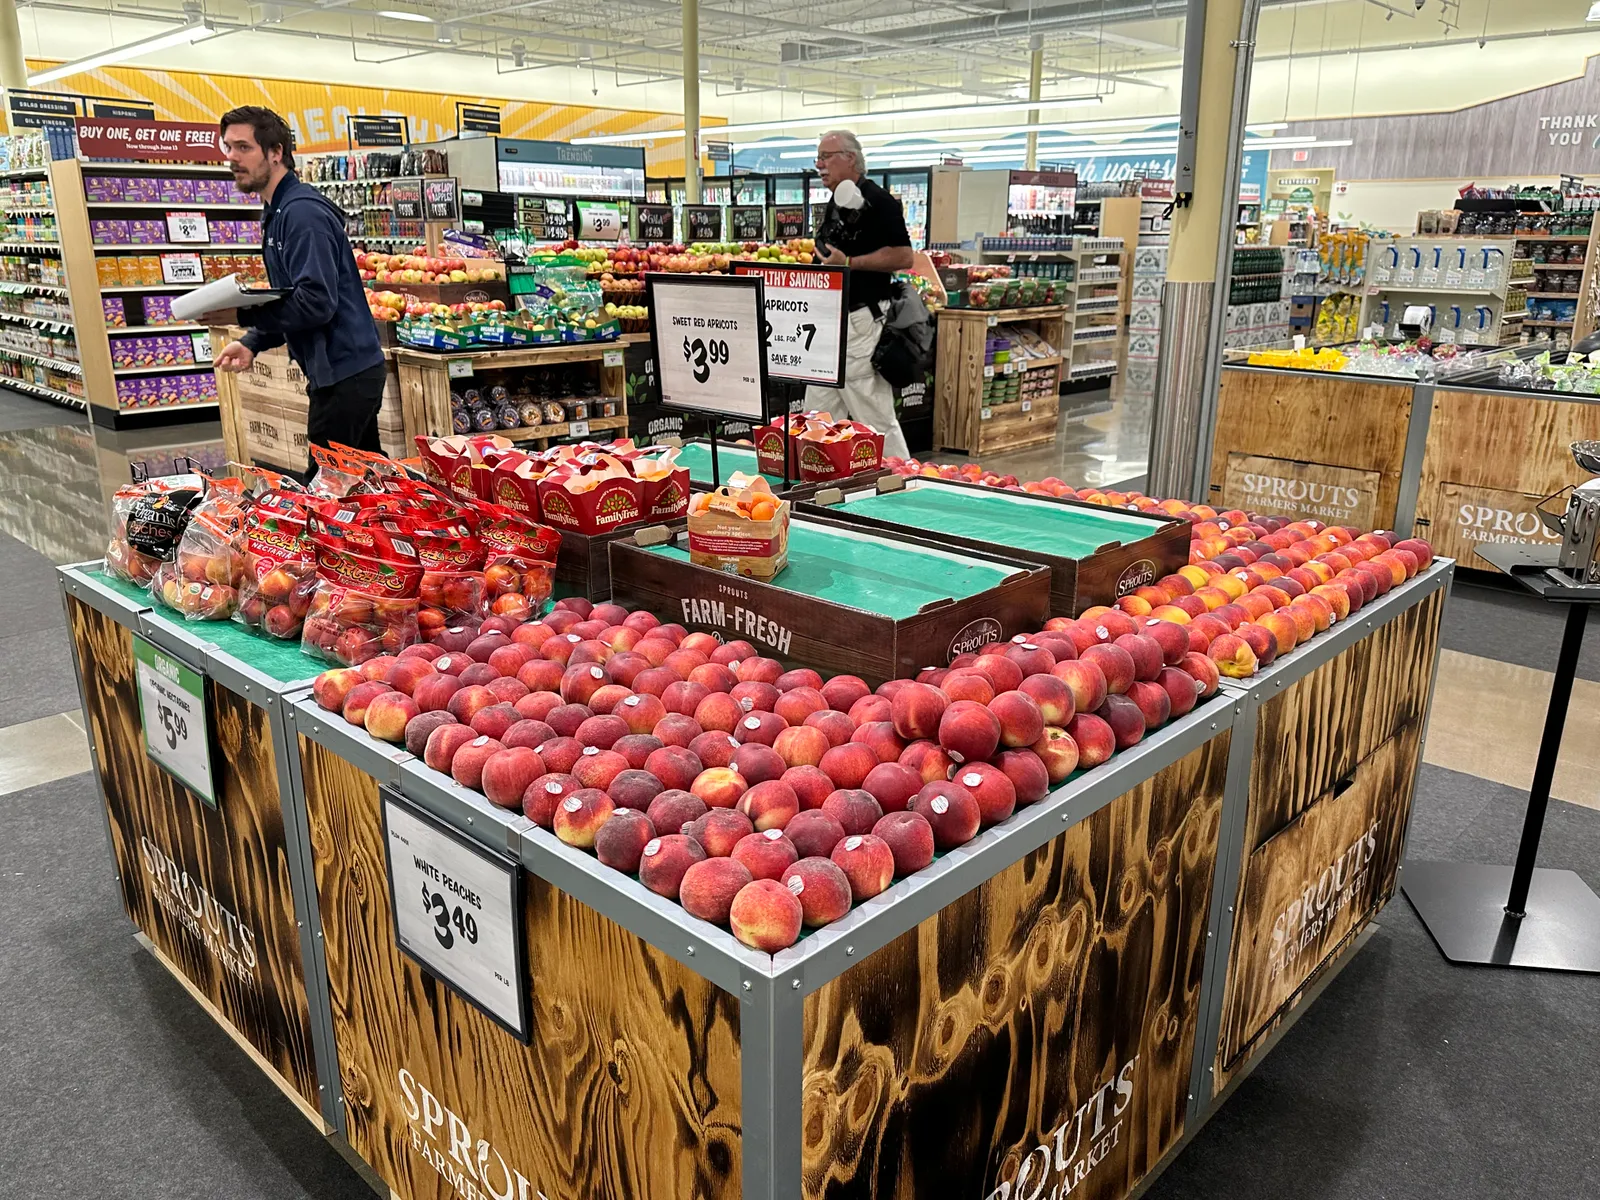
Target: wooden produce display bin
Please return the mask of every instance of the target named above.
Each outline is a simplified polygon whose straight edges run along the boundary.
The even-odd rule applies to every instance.
[[[890,536],[909,535],[976,550],[995,550],[1010,557],[1050,568],[1050,615],[1074,616],[1090,606],[1111,605],[1121,596],[1175,571],[1189,561],[1190,527],[1185,521],[1061,499],[928,478],[891,476],[870,487],[836,489],[800,505],[799,512],[824,513]]]
[[[988,1196],[1075,1180],[1085,1196],[1125,1198],[1185,1135],[1210,944],[1208,921],[1237,699],[1222,695],[820,930],[775,956],[751,950],[625,875],[303,700],[295,711],[327,957],[344,1135],[396,1200],[459,1195],[440,1179],[477,1179],[484,1194],[735,1198]],[[526,945],[527,1043],[399,949],[386,889],[385,788],[464,838],[521,864],[524,902],[513,927]]]
[[[542,448],[554,439],[589,436],[601,441],[623,436],[627,423],[622,342],[609,342],[438,352],[399,347],[393,353],[398,370],[400,394],[406,429],[434,437],[453,434],[450,403],[451,386],[489,386],[501,380],[503,372],[574,363],[592,363],[598,372],[602,397],[618,401],[618,413],[614,416],[490,431],[518,442],[534,442]]]
[[[1600,438],[1600,398],[1569,393],[1450,389],[1440,384],[1433,393],[1431,415],[1417,493],[1416,533],[1430,540],[1437,554],[1455,557],[1463,568],[1495,570],[1474,552],[1481,544],[1511,542],[1558,547],[1560,538],[1546,530],[1536,509],[1540,499],[1591,477],[1572,460],[1570,443]],[[1565,511],[1565,499],[1552,502],[1556,511]]]
[[[1249,753],[1247,784],[1239,801],[1224,817],[1225,855],[1214,905],[1228,905],[1219,947],[1226,977],[1214,991],[1205,1044],[1215,1050],[1195,1093],[1215,1098],[1262,1054],[1310,996],[1347,962],[1367,927],[1396,891],[1419,773],[1439,649],[1440,623],[1455,564],[1437,559],[1432,567],[1235,687],[1245,701],[1234,727],[1235,744]]]
[[[330,1074],[334,1066],[315,894],[304,871],[309,855],[293,733],[286,720],[291,695],[304,690],[319,667],[294,644],[271,643],[230,622],[191,623],[150,605],[144,591],[112,578],[95,563],[62,568],[59,577],[110,847],[125,907],[141,941],[311,1122],[325,1132],[336,1127]],[[209,746],[214,802],[192,789],[146,754],[146,723],[155,692],[142,684],[134,650],[140,639],[159,651],[158,665],[194,672],[204,701],[204,726],[186,730]]]
[[[933,448],[981,456],[1050,443],[1055,437],[1059,412],[1059,385],[1062,374],[1062,351],[1070,355],[1069,308],[1063,305],[999,310],[945,308],[938,312]],[[1029,402],[1025,412],[1022,401],[989,407],[984,404],[984,379],[1009,373],[1010,364],[1005,368],[985,367],[986,346],[990,328],[1000,323],[1029,324],[1059,353],[1054,359],[1032,360],[1027,370],[1052,372],[1055,382],[1045,398]]]
[[[1050,575],[1044,568],[986,551],[953,549],[939,540],[878,532],[827,517],[794,516],[788,531],[788,565],[768,583],[731,575],[690,562],[684,523],[651,527],[610,544],[612,591],[617,600],[650,609],[666,619],[728,638],[748,640],[765,654],[814,667],[824,674],[853,673],[875,684],[891,678],[913,676],[924,666],[946,664],[957,655],[1041,626],[1048,615]]]
[[[1409,504],[1402,504],[1402,477],[1409,471],[1413,480],[1427,419],[1426,406],[1414,404],[1415,381],[1321,372],[1226,366],[1222,368],[1207,503],[1220,510],[1235,508],[1265,514],[1373,529],[1410,525]]]

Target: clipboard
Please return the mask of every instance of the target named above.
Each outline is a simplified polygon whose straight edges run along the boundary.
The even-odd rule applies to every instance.
[[[293,289],[277,289],[243,285],[235,273],[189,291],[174,299],[171,306],[172,317],[182,321],[194,321],[206,314],[255,307],[283,298]]]

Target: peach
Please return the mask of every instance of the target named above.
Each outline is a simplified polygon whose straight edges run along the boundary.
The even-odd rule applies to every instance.
[[[667,699],[667,691],[673,685],[685,682],[681,677],[665,667],[653,667],[642,671],[634,676],[630,686],[636,694],[649,694],[661,697],[671,711],[682,711],[682,708],[674,708],[672,702]],[[692,708],[686,715],[692,715]]]
[[[1220,673],[1217,663],[1204,654],[1192,653],[1181,659],[1178,669],[1192,677],[1197,685],[1196,689],[1198,698],[1208,698],[1217,691],[1220,681]]]
[[[1110,727],[1114,735],[1116,750],[1129,749],[1143,739],[1147,728],[1143,712],[1137,703],[1127,695],[1110,695],[1097,713]]]
[[[405,729],[405,749],[417,759],[424,759],[426,745],[434,730],[444,725],[456,724],[453,717],[442,711],[432,711],[412,717],[407,723]]]
[[[514,747],[501,750],[487,758],[481,770],[481,784],[484,795],[493,803],[504,808],[519,809],[524,795],[534,780],[545,774],[545,766],[536,751],[527,747]]]
[[[819,809],[803,810],[794,817],[784,829],[784,833],[793,845],[800,858],[829,855],[836,844],[846,836],[843,826],[832,816]]]
[[[849,740],[870,747],[877,756],[880,763],[896,762],[903,751],[906,744],[898,734],[892,722],[873,722],[859,726]]]
[[[1425,569],[1432,564],[1434,553],[1432,547],[1426,540],[1418,538],[1407,538],[1395,542],[1391,549],[1408,552],[1414,556],[1419,570]]]
[[[818,729],[825,735],[830,747],[842,745],[850,740],[857,726],[848,714],[834,710],[825,710],[808,715],[803,722],[804,726]]]
[[[1374,561],[1357,564],[1354,570],[1372,579],[1376,587],[1376,595],[1387,594],[1396,584],[1393,573],[1388,565]],[[1403,570],[1399,573],[1403,576]],[[1398,582],[1404,582],[1403,578]]]
[[[595,714],[610,715],[623,699],[634,695],[631,689],[613,682],[607,682],[597,689],[583,701]]]
[[[642,849],[638,869],[640,882],[651,891],[670,898],[678,898],[685,875],[692,866],[708,857],[707,851],[692,837],[681,833],[659,836],[649,841]]]
[[[398,661],[397,657],[390,655],[379,655],[362,662],[357,668],[363,680],[390,683],[390,674]]]
[[[341,713],[350,692],[364,681],[359,670],[352,668],[335,668],[319,674],[313,682],[313,697],[318,705],[328,711]]]
[[[846,713],[855,702],[872,694],[871,690],[860,677],[852,675],[837,675],[827,680],[818,688],[829,708]]]
[[[461,687],[448,697],[446,708],[456,719],[464,724],[469,724],[479,711],[498,702],[493,695],[483,685],[469,685]]]
[[[465,653],[475,661],[486,663],[494,650],[511,643],[507,635],[500,633],[486,633],[479,636],[471,641],[465,649]]]
[[[848,835],[869,832],[878,819],[882,816],[883,810],[872,794],[862,789],[839,789],[830,794],[825,800],[820,811],[838,821]]]
[[[1167,692],[1169,703],[1169,716],[1173,718],[1180,717],[1191,711],[1197,702],[1203,685],[1196,679],[1178,667],[1164,667],[1155,683]]]
[[[920,774],[897,761],[883,761],[873,768],[862,782],[861,789],[872,795],[884,812],[901,811],[924,783]]]
[[[1192,589],[1191,594],[1208,585],[1211,575],[1196,564],[1188,564],[1179,568],[1177,574],[1188,582]]]
[[[1119,637],[1113,644],[1126,650],[1135,663],[1135,680],[1152,681],[1164,663],[1165,648],[1155,637],[1142,633]]]
[[[457,723],[446,723],[435,729],[429,736],[424,749],[423,760],[427,766],[442,773],[449,773],[453,758],[458,750],[478,736],[470,727]]]
[[[1326,631],[1334,621],[1335,615],[1333,607],[1326,597],[1309,593],[1291,602],[1290,609],[1304,609],[1311,614],[1313,634]]]
[[[888,721],[892,719],[892,704],[887,698],[875,695],[859,698],[852,704],[847,714],[855,725],[876,721]]]
[[[1276,592],[1288,596],[1291,600],[1306,593],[1308,589],[1298,582],[1285,576],[1275,580],[1269,589],[1262,589],[1271,599],[1271,593]]]
[[[1048,674],[1055,665],[1056,659],[1053,653],[1048,649],[1031,642],[1013,643],[1004,650],[1004,656],[1013,662],[1021,669],[1024,678],[1033,675]]]
[[[800,858],[796,848],[779,827],[747,834],[736,843],[730,857],[744,864],[755,879],[777,879]]]
[[[1233,678],[1246,678],[1255,674],[1258,669],[1258,660],[1249,643],[1237,634],[1229,633],[1213,640],[1208,648],[1207,655],[1216,665],[1220,674]]]
[[[788,888],[775,880],[754,880],[739,891],[730,908],[730,926],[736,938],[751,948],[770,953],[775,953],[793,944],[798,938],[803,917],[802,903]]]
[[[691,864],[682,877],[678,898],[685,910],[692,916],[723,926],[727,926],[733,900],[742,888],[752,881],[752,874],[744,864],[730,857],[706,858]]]
[[[1230,592],[1220,587],[1209,584],[1199,588],[1193,593],[1196,598],[1204,602],[1208,610],[1213,611],[1231,602],[1234,598]],[[1228,578],[1225,576],[1220,576],[1216,578]]]
[[[695,668],[689,673],[688,682],[697,683],[714,693],[731,693],[732,688],[740,681],[727,666],[712,661]]]
[[[512,727],[524,719],[516,711],[513,705],[497,703],[478,710],[469,723],[476,732],[502,740]]]
[[[629,769],[626,759],[613,751],[594,746],[585,746],[570,771],[584,788],[607,789],[619,774]]]
[[[616,741],[630,732],[628,725],[623,719],[617,716],[607,714],[588,717],[579,724],[573,735],[583,746],[610,749]]]
[[[1014,786],[1004,772],[989,763],[969,763],[958,770],[953,780],[971,792],[978,805],[981,825],[988,825],[1007,820],[1015,810],[1017,798]]]
[[[659,834],[677,833],[681,831],[682,826],[703,816],[708,810],[703,801],[684,790],[668,789],[659,793],[650,801],[646,814]]]
[[[869,772],[880,761],[876,752],[869,746],[854,741],[843,745],[831,747],[823,756],[818,765],[820,769],[832,779],[838,788],[847,789],[859,788]]]
[[[1188,651],[1189,637],[1186,618],[1182,623],[1153,619],[1147,622],[1141,631],[1142,635],[1156,642],[1160,647],[1163,658],[1163,665],[1173,665]]]
[[[648,695],[628,695],[620,700],[612,710],[611,716],[622,718],[631,734],[649,734],[668,713],[660,698]]]
[[[455,780],[463,786],[477,790],[481,788],[483,770],[489,758],[504,749],[503,745],[496,739],[483,735],[477,735],[457,750],[450,762],[450,773]]]
[[[877,822],[872,831],[873,836],[883,841],[890,848],[894,878],[902,878],[926,867],[933,861],[935,846],[933,829],[922,813],[907,811],[895,811],[887,814]]]
[[[949,702],[946,696],[936,688],[926,684],[908,683],[905,687],[898,689],[891,701],[891,720],[897,733],[908,741],[934,737]]]
[[[690,716],[670,712],[661,719],[652,730],[652,734],[666,745],[687,747],[704,732],[701,726]]]
[[[1052,782],[1045,762],[1035,750],[1031,748],[1024,750],[1009,750],[999,753],[993,761],[993,765],[1003,772],[1012,783],[1018,806],[1025,806],[1042,800],[1048,793]],[[1044,737],[1049,738],[1052,727],[1047,726]],[[1076,747],[1074,747],[1074,766],[1076,763]]]
[[[940,688],[950,700],[966,700],[985,705],[994,698],[995,692],[993,686],[986,675],[972,669],[964,669],[950,672],[941,683]]]
[[[529,694],[530,688],[513,677],[502,676],[489,681],[484,685],[498,702],[512,704]]]
[[[1024,677],[1021,667],[1002,653],[981,655],[970,667],[986,677],[997,694],[1017,689]]]
[[[976,800],[968,789],[957,783],[945,781],[927,783],[910,802],[906,810],[922,814],[932,827],[936,848],[943,850],[953,849],[971,840],[977,834],[981,821],[981,813]]]
[[[1127,696],[1139,710],[1144,720],[1146,730],[1154,730],[1165,724],[1172,715],[1171,700],[1165,688],[1157,681],[1139,681],[1129,689]]]
[[[733,733],[746,714],[732,697],[724,693],[713,692],[705,697],[696,708],[693,715],[704,729]]]
[[[740,744],[727,732],[714,730],[705,732],[691,740],[687,748],[700,760],[704,768],[717,767],[726,767],[731,763],[735,753],[740,749]]]
[[[1233,627],[1213,613],[1209,613],[1195,619],[1187,628],[1191,636],[1191,649],[1195,633],[1203,634],[1207,640],[1207,644],[1219,636],[1232,632]]]
[[[685,747],[673,745],[666,745],[652,751],[644,761],[643,770],[659,780],[665,789],[687,791],[704,768],[697,756]]]
[[[1079,765],[1080,752],[1076,740],[1063,728],[1051,726],[1045,728],[1037,742],[1030,748],[1030,752],[1043,768],[1047,785],[1053,786],[1066,780]]]
[[[1184,623],[1210,611],[1209,607],[1203,599],[1194,595],[1176,597],[1172,604],[1152,612],[1152,617]],[[1176,613],[1184,614],[1181,618]]]
[[[686,681],[693,670],[709,661],[707,655],[687,646],[681,645],[678,649],[666,656],[661,665],[661,670],[670,672],[678,679]]]
[[[1000,731],[999,744],[1006,748],[1017,748],[1031,745],[1038,740],[1046,723],[1039,705],[1025,692],[1018,690],[999,694],[987,707],[999,722]],[[986,759],[993,755],[992,749],[988,754],[965,754],[963,760]],[[1052,676],[1046,675],[1052,682],[1061,683]]]
[[[664,743],[652,734],[629,734],[619,739],[610,749],[620,754],[628,761],[630,769],[643,770],[650,755],[663,747]]]
[[[746,780],[747,786],[781,778],[789,767],[775,749],[759,742],[748,742],[739,746],[730,761],[730,766]]]
[[[782,694],[774,685],[758,682],[742,682],[735,685],[729,693],[740,705],[741,709],[745,712],[761,711],[774,712],[777,701]]]
[[[1135,662],[1127,648],[1117,645],[1098,645],[1085,650],[1078,661],[1091,663],[1099,668],[1105,680],[1107,693],[1121,695],[1138,676]]]
[[[630,874],[638,871],[644,847],[658,835],[645,813],[626,807],[618,807],[613,810],[594,836],[593,847],[599,860],[605,865]]]
[[[774,749],[789,767],[818,764],[831,745],[826,735],[815,727],[801,725],[783,729],[779,732],[773,744]]]
[[[1079,712],[1068,725],[1065,731],[1071,738],[1078,750],[1078,765],[1085,768],[1091,768],[1107,761],[1113,754],[1116,748],[1115,734],[1110,725],[1102,718],[1092,713]]]
[[[668,684],[660,693],[659,697],[668,713],[679,714],[692,717],[700,704],[712,694],[703,684],[686,681],[675,681]],[[643,681],[643,673],[636,683]]]
[[[499,672],[493,667],[486,663],[473,661],[462,671],[458,677],[464,686],[486,685],[501,677]]]
[[[1273,632],[1258,624],[1251,623],[1239,626],[1236,634],[1244,639],[1256,656],[1258,664],[1265,667],[1277,658],[1277,640]]]
[[[819,809],[826,798],[834,789],[833,781],[817,766],[810,764],[799,764],[784,771],[780,778],[795,791],[801,811]]]
[[[924,783],[946,780],[956,763],[941,745],[931,741],[917,741],[908,746],[899,759],[899,763],[917,773]]]
[[[394,689],[414,698],[415,686],[426,679],[435,676],[436,672],[427,660],[420,658],[405,658],[396,660],[386,680]]]
[[[536,657],[534,650],[525,645],[507,641],[494,649],[485,661],[502,676],[514,677],[523,665]]]
[[[653,799],[665,789],[658,778],[644,770],[630,768],[619,772],[605,789],[619,808],[628,808],[645,811]]]
[[[702,816],[685,824],[679,832],[694,838],[712,858],[729,856],[737,842],[754,831],[749,818],[735,809],[711,808]]]
[[[387,683],[374,680],[367,680],[358,683],[348,691],[343,704],[342,715],[348,723],[359,726],[364,726],[369,706],[382,696],[393,691]]]
[[[660,668],[668,657],[677,649],[676,645],[669,639],[651,634],[640,640],[633,648],[632,653],[645,660],[649,668]]]
[[[1140,617],[1148,615],[1154,607],[1147,598],[1131,593],[1118,598],[1116,605],[1119,610],[1131,616]]]
[[[827,711],[829,706],[819,690],[808,686],[800,685],[781,693],[772,706],[772,711],[791,725],[801,725],[807,717],[816,712]]]
[[[750,818],[756,831],[781,830],[800,810],[799,798],[793,789],[780,778],[756,783],[747,789],[737,803],[737,809]]]
[[[569,703],[586,705],[592,696],[607,683],[607,677],[603,668],[595,663],[586,663],[577,665],[569,666],[563,675],[559,690],[564,699]]]
[[[733,808],[748,789],[748,785],[744,777],[730,767],[706,768],[695,778],[689,790],[712,808]]]
[[[420,709],[411,697],[400,691],[386,691],[374,697],[365,709],[363,723],[368,733],[378,739],[397,744],[404,744],[407,724],[413,718],[420,715]]]
[[[755,681],[775,684],[784,673],[784,668],[780,662],[770,658],[753,656],[741,658],[736,669],[738,681]],[[749,645],[747,643],[730,643],[735,644]]]
[[[646,670],[651,669],[653,665],[648,659],[634,652],[622,652],[614,655],[604,666],[609,680],[631,690],[633,681]]]
[[[829,858],[847,877],[853,902],[859,903],[878,895],[894,881],[895,863],[893,851],[883,839],[870,833],[849,835],[835,846]]]
[[[1297,607],[1294,601],[1276,611],[1268,616],[1286,618],[1293,624],[1296,646],[1306,641],[1316,635],[1316,618],[1312,609],[1303,607]]]
[[[969,701],[957,701],[948,706],[938,728],[938,745],[952,761],[959,762],[986,760],[993,755],[1006,729],[1001,719],[992,708]],[[996,697],[1017,697],[1033,709],[1031,716],[1018,702],[1009,700],[1006,706],[1015,729],[1021,727],[1014,722],[1025,722],[1038,716],[1036,704],[1020,692],[1008,692]]]
[[[1075,660],[1078,655],[1076,645],[1068,635],[1048,632],[1042,632],[1032,636],[1031,641],[1051,652],[1057,662]]]
[[[803,925],[813,928],[821,927],[841,918],[849,912],[853,896],[850,878],[838,864],[826,856],[805,856],[784,871],[780,881],[801,903]]]
[[[1107,692],[1107,683],[1103,670],[1091,661],[1080,660],[1060,663],[1053,669],[1052,675],[1065,683],[1071,692],[1076,712],[1092,711],[1102,703]]]
[[[582,755],[585,748],[574,738],[557,736],[535,747],[549,770],[558,773],[569,773]]]
[[[1256,620],[1266,613],[1272,611],[1273,605],[1271,598],[1267,595],[1264,589],[1259,589],[1242,596],[1236,604],[1247,612],[1251,620]]]
[[[559,694],[549,692],[533,692],[514,702],[515,709],[523,718],[543,721],[553,709],[563,706]]]
[[[754,711],[742,717],[733,732],[735,738],[743,744],[759,744],[771,747],[776,741],[777,737],[788,725],[784,718],[772,712]]]

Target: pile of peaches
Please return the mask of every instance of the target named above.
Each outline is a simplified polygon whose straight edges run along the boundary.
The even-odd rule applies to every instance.
[[[473,640],[455,652],[426,643],[317,677],[315,701],[505,808],[512,809],[705,920],[728,927],[744,944],[771,953],[793,944],[804,928],[822,927],[1032,802],[1080,769],[1093,768],[1217,690],[1220,672],[1183,623],[1106,608],[1076,620],[1053,618],[1044,629],[873,689],[859,677],[788,668],[742,641],[725,642],[620,606],[567,599],[539,621],[521,624],[490,616]]]

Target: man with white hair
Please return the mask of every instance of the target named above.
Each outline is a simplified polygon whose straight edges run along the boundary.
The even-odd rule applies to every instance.
[[[855,133],[842,130],[825,133],[820,140],[815,163],[821,181],[833,192],[817,231],[817,257],[822,263],[851,267],[845,384],[842,392],[813,386],[807,390],[807,405],[814,408],[829,407],[840,395],[850,416],[885,433],[885,455],[905,457],[909,451],[895,415],[892,387],[872,366],[888,306],[893,272],[913,267],[913,253],[900,201],[865,176],[865,157]]]

